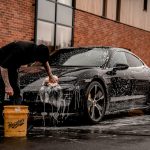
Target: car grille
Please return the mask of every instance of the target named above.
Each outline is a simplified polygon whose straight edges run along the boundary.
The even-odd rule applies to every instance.
[[[80,94],[79,87],[76,87],[67,85],[63,85],[62,88],[62,98],[63,100],[61,101],[62,105],[60,105],[59,110],[61,107],[63,110],[65,106],[65,112],[73,113],[79,111],[82,105],[83,105],[81,100],[80,99]],[[28,104],[26,105],[30,105],[28,106],[33,108],[31,108],[32,110],[30,111],[41,112],[42,112],[44,108],[44,104],[45,106],[46,112],[51,112],[56,111],[54,112],[58,111],[58,107],[56,107],[56,100],[54,105],[50,102],[45,103],[41,101],[40,97],[40,93],[37,91],[26,91],[22,93],[24,101],[24,102]],[[34,87],[32,87],[29,89],[34,89]],[[40,87],[39,88],[40,90]]]

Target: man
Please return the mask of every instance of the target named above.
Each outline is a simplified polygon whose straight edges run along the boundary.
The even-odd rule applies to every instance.
[[[57,83],[58,82],[58,78],[52,74],[51,69],[48,62],[49,58],[49,51],[47,46],[41,45],[37,45],[31,42],[23,41],[18,41],[16,42],[12,42],[5,46],[0,49],[0,65],[1,77],[3,81],[0,81],[0,99],[1,103],[4,99],[5,93],[8,95],[9,95],[10,99],[15,100],[17,104],[20,104],[21,103],[21,99],[20,90],[18,82],[18,67],[19,69],[21,65],[24,65],[38,61],[42,63],[47,73],[49,78],[49,82],[53,83]]]

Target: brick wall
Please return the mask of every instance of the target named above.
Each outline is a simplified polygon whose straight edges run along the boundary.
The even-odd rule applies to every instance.
[[[0,47],[14,40],[30,40],[34,38],[34,28],[35,8],[34,3],[35,5],[35,0],[0,0]]]
[[[139,57],[143,59],[146,64],[150,66],[150,32],[145,31],[140,29],[129,26],[119,23],[106,19],[102,18],[98,16],[87,13],[82,11],[76,10],[75,11],[75,18],[74,39],[74,46],[78,46],[97,45],[111,46],[118,47],[123,47],[131,49],[131,51],[138,55]]]

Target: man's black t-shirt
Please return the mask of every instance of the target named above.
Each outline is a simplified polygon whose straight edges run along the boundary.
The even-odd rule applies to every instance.
[[[25,65],[36,61],[36,57],[35,59],[37,45],[31,42],[21,41],[17,41],[19,42],[13,42],[5,46],[0,49],[0,66],[4,67],[5,68],[9,68],[11,67],[18,68],[22,65]]]

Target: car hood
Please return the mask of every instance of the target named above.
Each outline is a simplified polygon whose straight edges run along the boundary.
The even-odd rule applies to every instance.
[[[44,80],[47,75],[44,69],[44,68],[35,68],[30,67],[30,69],[22,70],[21,73],[21,86],[23,91],[38,91],[42,85],[42,84]],[[73,81],[77,81],[79,78],[82,79],[86,77],[84,76],[88,76],[90,75],[89,72],[91,72],[95,73],[91,70],[95,69],[92,67],[56,67],[52,67],[52,71],[55,76],[56,74],[59,78],[59,84],[63,84],[65,83],[67,84]]]
[[[78,76],[87,70],[91,69],[91,67],[63,67],[59,68],[53,68],[52,70],[53,74],[57,75],[59,78],[66,76],[64,77],[68,76],[66,77],[75,76],[77,77]]]

